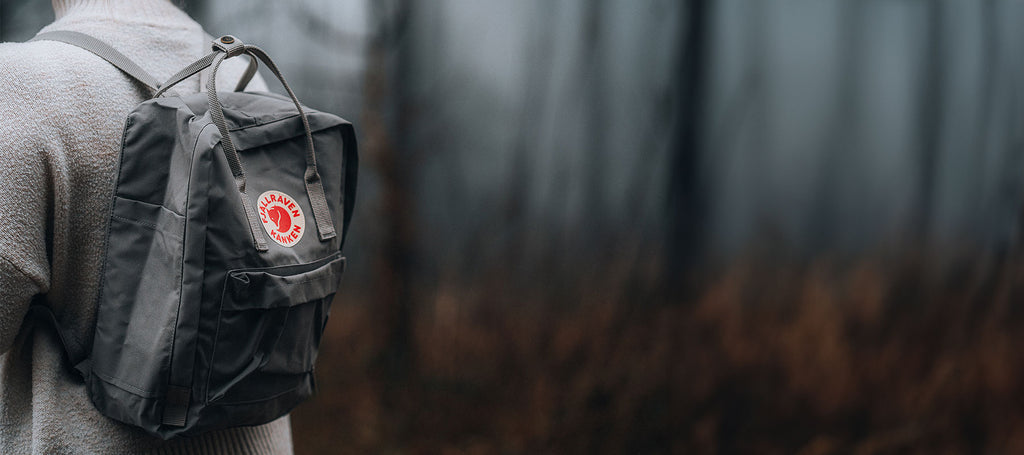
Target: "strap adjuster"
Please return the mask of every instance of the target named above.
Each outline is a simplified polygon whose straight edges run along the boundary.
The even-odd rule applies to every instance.
[[[245,46],[243,42],[231,35],[225,35],[212,41],[212,50],[225,52],[227,54],[225,58],[228,58],[240,55],[245,52]]]

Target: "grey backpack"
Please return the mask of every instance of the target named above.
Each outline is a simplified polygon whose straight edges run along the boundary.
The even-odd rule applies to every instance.
[[[313,370],[321,337],[346,262],[340,253],[353,209],[357,171],[356,141],[352,125],[339,117],[302,106],[263,50],[226,35],[213,42],[213,52],[182,70],[163,85],[113,48],[91,37],[76,32],[48,32],[33,38],[66,42],[96,53],[154,91],[154,97],[133,108],[125,122],[115,190],[111,200],[94,338],[90,346],[68,337],[46,305],[31,305],[30,314],[54,324],[75,371],[81,374],[92,402],[105,415],[165,439],[222,428],[267,423],[287,413],[316,390]],[[216,72],[223,59],[248,54],[251,62],[235,92],[216,92]],[[289,97],[241,91],[255,72],[259,59],[279,78]],[[184,96],[163,96],[172,86],[210,66],[207,92]]]

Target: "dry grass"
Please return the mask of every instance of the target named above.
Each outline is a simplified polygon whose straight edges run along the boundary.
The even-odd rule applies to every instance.
[[[550,305],[515,304],[476,288],[444,287],[423,302],[416,320],[413,376],[397,383],[382,380],[379,365],[383,338],[371,305],[337,303],[319,363],[321,394],[293,414],[298,453],[448,453],[452,454],[531,453],[803,453],[1024,453],[1024,314],[1019,303],[1024,289],[1024,267],[969,260],[939,270],[920,259],[897,264],[867,261],[844,266],[828,261],[789,266],[746,260],[707,280],[695,300],[670,305],[631,301],[618,289],[622,280],[606,279],[580,295],[582,304],[558,311]]]

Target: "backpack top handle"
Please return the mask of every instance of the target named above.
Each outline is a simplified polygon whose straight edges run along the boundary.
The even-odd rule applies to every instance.
[[[216,73],[220,65],[225,59],[245,54],[251,58],[250,65],[236,91],[257,71],[254,62],[261,60],[279,80],[296,107],[303,124],[307,145],[306,161],[307,167],[304,176],[307,195],[311,205],[320,240],[325,241],[337,236],[317,167],[314,145],[310,126],[303,107],[275,64],[263,50],[256,46],[248,45],[231,35],[225,35],[212,41],[212,52],[193,63],[172,77],[155,93],[154,98],[160,96],[172,86],[208,67],[212,68],[206,87],[209,103],[211,117],[221,134],[222,148],[236,182],[236,186],[241,194],[243,206],[250,226],[255,248],[260,251],[268,251],[268,246],[253,205],[246,193],[246,181],[241,162],[230,136],[216,89]]]

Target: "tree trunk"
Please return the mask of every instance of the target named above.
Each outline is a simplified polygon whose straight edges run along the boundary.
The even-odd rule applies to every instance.
[[[915,224],[914,234],[918,235],[925,243],[929,242],[932,234],[931,224],[935,209],[934,194],[939,161],[942,130],[944,119],[944,106],[942,94],[945,78],[942,61],[944,48],[944,6],[942,2],[928,3],[924,56],[922,64],[923,80],[918,96],[918,120],[919,142],[918,159],[920,164],[917,197]]]
[[[704,225],[707,213],[704,186],[701,180],[701,149],[704,127],[704,110],[708,60],[707,49],[710,33],[709,21],[712,4],[706,0],[690,0],[687,8],[680,8],[685,28],[682,36],[681,55],[677,62],[675,71],[678,83],[675,123],[672,127],[674,134],[674,145],[671,153],[667,196],[667,264],[670,281],[699,261],[703,255]]]
[[[414,158],[409,141],[402,132],[409,131],[409,85],[410,50],[409,23],[412,1],[397,0],[390,9],[387,2],[371,2],[379,25],[372,38],[366,75],[366,132],[368,139],[367,150],[370,161],[377,172],[380,184],[380,251],[375,255],[374,274],[377,281],[374,286],[377,298],[373,305],[380,310],[386,346],[380,356],[382,371],[391,385],[406,382],[413,370],[412,324],[413,300],[413,264],[415,253],[415,221],[413,196]]]

